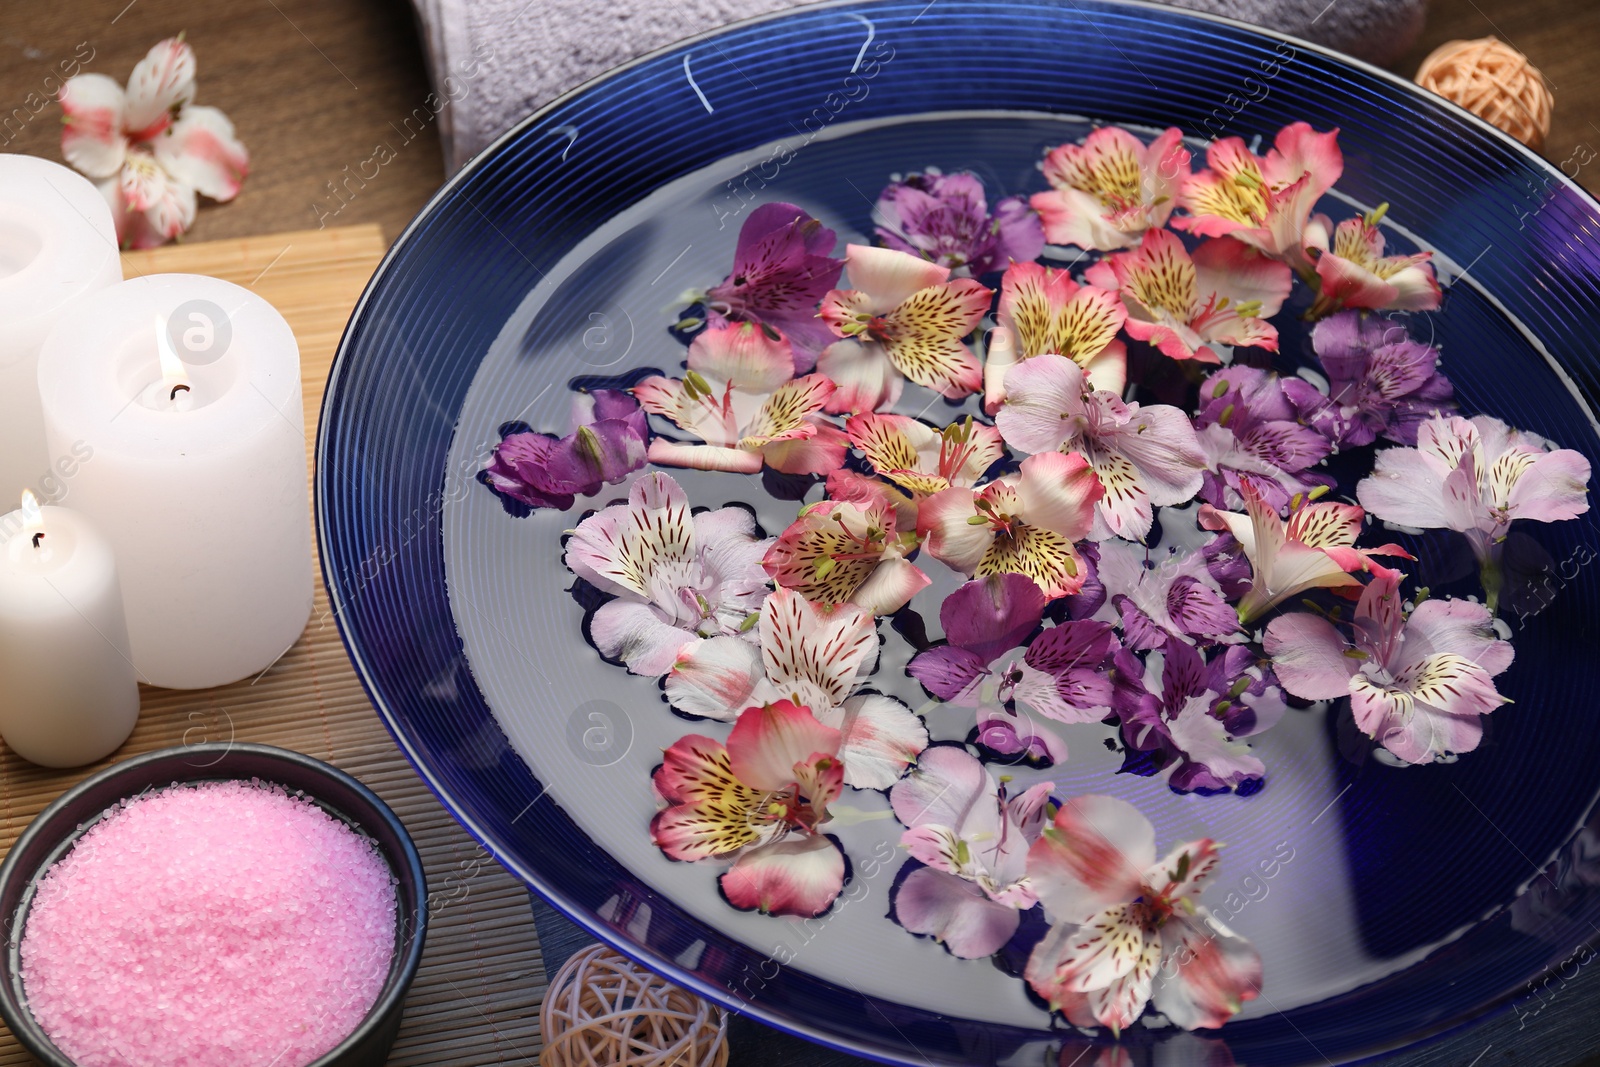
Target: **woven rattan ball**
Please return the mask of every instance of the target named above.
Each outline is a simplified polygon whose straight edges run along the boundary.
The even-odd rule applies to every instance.
[[[1476,40],[1447,42],[1431,53],[1423,62],[1416,76],[1416,83],[1454,102],[1534,148],[1539,149],[1550,129],[1553,96],[1541,73],[1519,52],[1492,36]]]
[[[540,1014],[545,1047],[540,1059],[540,1067],[725,1067],[728,1061],[727,1020],[723,1011],[597,943],[571,957],[549,984]]]

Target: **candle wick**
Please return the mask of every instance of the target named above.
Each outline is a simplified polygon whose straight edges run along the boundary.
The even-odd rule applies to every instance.
[[[169,395],[169,400],[175,400],[176,396],[180,391],[187,392],[191,391],[190,385],[185,384],[176,384],[172,389]]]
[[[40,541],[44,538],[45,534],[43,531],[33,533],[31,540],[32,546],[36,549],[40,547]]]

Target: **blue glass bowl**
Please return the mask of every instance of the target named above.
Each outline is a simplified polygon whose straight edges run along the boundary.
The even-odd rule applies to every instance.
[[[347,647],[378,709],[421,775],[494,856],[592,933],[697,992],[805,1037],[894,1063],[1094,1063],[1086,1048],[1110,1038],[992,1021],[982,1002],[963,1013],[933,1010],[891,990],[868,994],[770,958],[676,902],[598,846],[512,748],[482,693],[493,664],[465,656],[463,621],[504,638],[498,658],[536,679],[525,698],[549,742],[600,768],[580,744],[595,720],[583,663],[574,664],[567,606],[494,593],[495,568],[560,567],[548,543],[462,571],[488,599],[466,602],[446,581],[448,545],[489,512],[467,508],[483,446],[472,397],[498,396],[504,418],[550,423],[568,384],[682,356],[665,335],[683,279],[718,281],[747,204],[802,196],[861,233],[887,175],[930,165],[978,170],[993,193],[1037,190],[1040,147],[1080,136],[1088,120],[1266,140],[1288,121],[1339,128],[1346,161],[1335,218],[1386,200],[1407,239],[1435,249],[1453,282],[1442,311],[1425,319],[1467,412],[1488,412],[1600,460],[1600,438],[1588,405],[1600,392],[1591,345],[1600,332],[1600,208],[1557,170],[1472,116],[1381,71],[1240,24],[1137,3],[890,1],[820,5],[731,27],[624,66],[531,117],[447,184],[395,245],[365,293],[341,345],[321,417],[316,490],[324,571]],[[1344,1062],[1435,1035],[1495,1007],[1520,1010],[1600,928],[1600,878],[1586,826],[1600,783],[1593,636],[1600,600],[1588,518],[1537,530],[1550,564],[1535,609],[1515,618],[1517,663],[1501,682],[1516,704],[1492,717],[1484,747],[1455,765],[1406,770],[1334,758],[1331,801],[1304,822],[1334,836],[1331,851],[1301,843],[1297,855],[1347,880],[1361,954],[1394,964],[1372,980],[1330,983],[1328,994],[1244,1016],[1202,1039],[1143,1029],[1124,1036],[1132,1064]],[[1232,851],[1268,848],[1281,827],[1229,841]],[[1428,568],[1438,546],[1426,538],[1409,541]],[[1305,341],[1286,324],[1285,353]]]

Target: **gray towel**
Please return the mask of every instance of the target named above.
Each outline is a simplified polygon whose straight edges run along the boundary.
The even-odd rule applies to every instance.
[[[448,171],[452,172],[527,114],[575,86],[633,58],[674,41],[743,18],[799,5],[791,0],[412,0],[421,20],[435,96],[427,105],[437,115]],[[1421,31],[1426,0],[1168,0],[1173,6],[1226,15],[1320,43],[1374,63],[1392,62],[1406,51]]]

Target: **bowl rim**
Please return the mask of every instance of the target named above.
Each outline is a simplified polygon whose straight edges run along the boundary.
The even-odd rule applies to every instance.
[[[420,853],[401,820],[375,792],[347,772],[299,751],[254,742],[226,741],[175,746],[140,754],[112,764],[64,791],[31,820],[0,862],[0,896],[13,883],[23,879],[32,882],[70,849],[70,845],[31,870],[24,871],[21,858],[36,841],[50,838],[56,846],[78,838],[89,823],[74,823],[69,827],[57,825],[76,799],[123,779],[131,779],[152,766],[174,765],[172,784],[227,780],[250,780],[218,770],[227,756],[236,752],[295,767],[348,789],[366,810],[353,812],[313,791],[256,774],[252,778],[300,791],[355,826],[379,848],[397,879],[413,884],[415,904],[411,914],[402,915],[397,896],[396,934],[411,928],[408,944],[391,964],[389,977],[359,1025],[334,1047],[305,1067],[339,1067],[340,1058],[356,1048],[402,1009],[420,964],[428,926],[427,887]],[[11,982],[0,982],[0,1016],[29,1053],[51,1067],[75,1067],[75,1062],[60,1051],[17,994],[22,979],[18,972]],[[33,895],[26,887],[15,911],[0,917],[6,925],[6,951],[19,950],[27,910]],[[401,846],[397,856],[366,827],[374,822],[387,826]],[[198,767],[188,760],[215,754],[215,759]],[[119,799],[140,795],[142,789],[123,794]],[[194,773],[186,775],[177,767],[187,765]],[[95,821],[111,809],[107,804]]]
[[[671,41],[613,67],[556,96],[523,117],[460,165],[445,181],[390,244],[351,311],[331,365],[318,416],[313,497],[319,564],[340,637],[363,687],[400,751],[451,816],[501,865],[587,934],[665,978],[732,1012],[747,1015],[772,1028],[828,1048],[892,1066],[910,1061],[855,1043],[803,1019],[782,1014],[759,1001],[740,1000],[728,990],[704,980],[653,949],[633,941],[554,889],[542,875],[497,847],[492,835],[459,807],[397,724],[398,717],[378,685],[378,674],[353,641],[344,618],[348,605],[334,570],[335,545],[327,521],[329,469],[322,462],[331,432],[330,414],[340,395],[338,385],[347,369],[352,332],[414,234],[484,166],[531,127],[570,102],[640,66],[709,41],[762,24],[833,9],[871,7],[873,0],[812,0],[798,6],[748,16]],[[1600,214],[1600,199],[1539,153],[1466,108],[1391,71],[1328,46],[1231,17],[1153,0],[1088,0],[1083,5],[1052,0],[1061,6],[1118,8],[1214,24],[1304,50],[1399,88],[1424,106],[1436,107],[1501,142],[1535,169],[1546,173]],[[1504,1008],[1515,998],[1515,990],[1435,1024],[1398,1043],[1362,1051],[1354,1062],[1427,1044]],[[1600,946],[1600,933],[1584,944]]]

